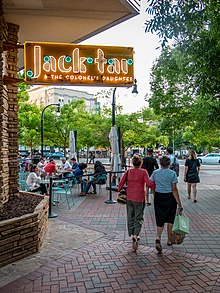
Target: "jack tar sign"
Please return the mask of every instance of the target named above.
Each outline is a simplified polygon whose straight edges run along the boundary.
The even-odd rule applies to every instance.
[[[24,47],[25,73],[25,81],[30,84],[52,84],[102,86],[125,86],[127,87],[133,85],[134,80],[133,63],[133,56],[134,50],[130,47],[100,46],[83,45],[64,43],[27,42],[25,42]]]

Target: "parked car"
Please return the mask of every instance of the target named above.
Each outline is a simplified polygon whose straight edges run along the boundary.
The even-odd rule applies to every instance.
[[[58,160],[63,158],[64,156],[65,155],[61,152],[56,152],[49,154],[47,157],[47,159],[51,159],[51,158],[55,159],[59,159]]]
[[[220,165],[220,153],[208,153],[208,154],[204,156],[198,157],[198,159],[200,162],[201,163],[207,163],[212,164],[219,163]]]

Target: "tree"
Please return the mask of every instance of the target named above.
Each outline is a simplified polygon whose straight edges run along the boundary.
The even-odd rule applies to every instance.
[[[176,113],[183,126],[189,121],[194,125],[194,129],[202,128],[203,131],[211,128],[216,135],[219,135],[218,131],[220,124],[220,111],[219,100],[214,98],[220,93],[220,61],[219,57],[220,53],[220,5],[219,1],[210,1],[206,0],[200,1],[170,1],[147,1],[148,5],[147,12],[151,14],[152,18],[146,22],[146,31],[156,32],[161,37],[162,45],[164,49],[160,57],[155,64],[152,71],[152,88],[153,94],[150,101],[150,105],[155,109],[156,113],[160,113],[167,119],[169,115],[173,118],[172,113]],[[173,48],[166,47],[169,38],[173,40]]]

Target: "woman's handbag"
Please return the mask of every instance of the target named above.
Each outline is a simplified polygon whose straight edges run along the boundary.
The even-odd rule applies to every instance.
[[[126,186],[123,187],[118,194],[117,201],[119,204],[125,205],[127,202],[127,198],[126,191],[128,180],[128,170],[126,173]]]
[[[183,214],[177,214],[175,218],[173,226],[172,231],[178,234],[188,234],[189,232],[189,218],[188,218]]]

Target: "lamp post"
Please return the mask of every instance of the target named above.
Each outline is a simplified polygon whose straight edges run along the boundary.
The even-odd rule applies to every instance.
[[[105,201],[105,203],[111,204],[116,203],[116,201],[112,199],[112,186],[116,186],[116,174],[117,173],[113,172],[114,175],[112,177],[112,171],[110,171],[109,174],[109,193],[110,199]],[[116,106],[115,99],[115,94],[117,87],[115,87],[113,91],[112,102],[112,127],[114,127],[116,123],[115,114],[115,104]],[[137,87],[137,83],[136,85],[137,80],[135,78],[133,86],[132,94],[138,94]],[[119,148],[122,148],[121,147],[121,143],[118,141]],[[121,137],[121,133],[119,136],[119,140]],[[119,149],[119,153],[121,150]],[[119,131],[120,133],[120,130]]]
[[[53,106],[57,106],[57,112],[60,113],[60,104],[58,103],[56,104],[50,104],[45,107],[42,111],[41,116],[41,154],[42,158],[44,154],[44,112],[48,107]]]

